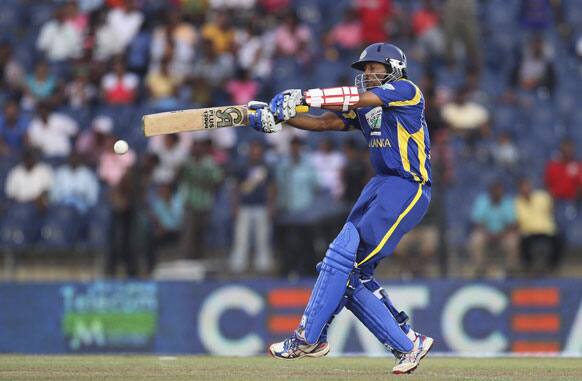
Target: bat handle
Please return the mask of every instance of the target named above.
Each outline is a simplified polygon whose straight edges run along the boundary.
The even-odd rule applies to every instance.
[[[307,105],[298,105],[300,106],[296,106],[295,110],[299,113],[305,113],[309,111],[309,106]]]

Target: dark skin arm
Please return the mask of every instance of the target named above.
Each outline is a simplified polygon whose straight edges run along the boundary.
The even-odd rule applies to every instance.
[[[293,118],[285,122],[289,125],[299,129],[311,131],[345,131],[346,128],[341,118],[333,112],[324,112],[321,116],[315,116],[302,114],[298,114]],[[359,100],[356,104],[349,106],[349,111],[361,107],[380,106],[384,104],[378,96],[371,92],[366,92],[361,94]],[[336,111],[342,111],[341,106],[332,106],[328,107],[325,107],[325,109]]]

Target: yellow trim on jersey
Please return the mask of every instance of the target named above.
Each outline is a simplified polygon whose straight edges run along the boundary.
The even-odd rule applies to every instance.
[[[421,126],[417,132],[410,134],[397,119],[397,130],[399,151],[402,163],[404,169],[412,175],[415,181],[425,183],[428,179],[428,172],[426,168],[426,158],[427,160],[424,130]],[[408,143],[411,138],[414,140],[418,148],[418,159],[419,163],[420,177],[416,173],[412,172],[408,155]]]
[[[410,81],[406,80],[406,82],[410,83],[415,89],[415,94],[413,98],[409,100],[401,101],[397,101],[389,102],[388,106],[390,107],[405,106],[409,106],[416,105],[421,102],[422,94],[420,90],[415,84]]]
[[[359,263],[357,263],[356,267],[360,266],[369,260],[373,257],[379,252],[380,252],[399,224],[405,216],[409,213],[419,200],[422,193],[422,184],[418,183],[418,189],[413,199],[404,211],[400,214],[396,220],[389,229],[375,249]]]

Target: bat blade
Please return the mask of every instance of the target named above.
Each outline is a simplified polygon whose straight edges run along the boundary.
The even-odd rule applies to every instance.
[[[247,110],[246,106],[225,106],[223,107],[217,107],[197,109],[191,109],[151,114],[144,115],[142,119],[142,125],[145,136],[149,137],[157,135],[177,133],[219,128],[243,126],[247,124]]]

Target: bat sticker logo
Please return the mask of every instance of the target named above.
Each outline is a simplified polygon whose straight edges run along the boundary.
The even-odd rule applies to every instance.
[[[220,110],[216,110],[216,128],[225,127],[229,127],[242,124],[243,119],[243,115],[241,111],[237,108],[233,107],[229,107]]]

